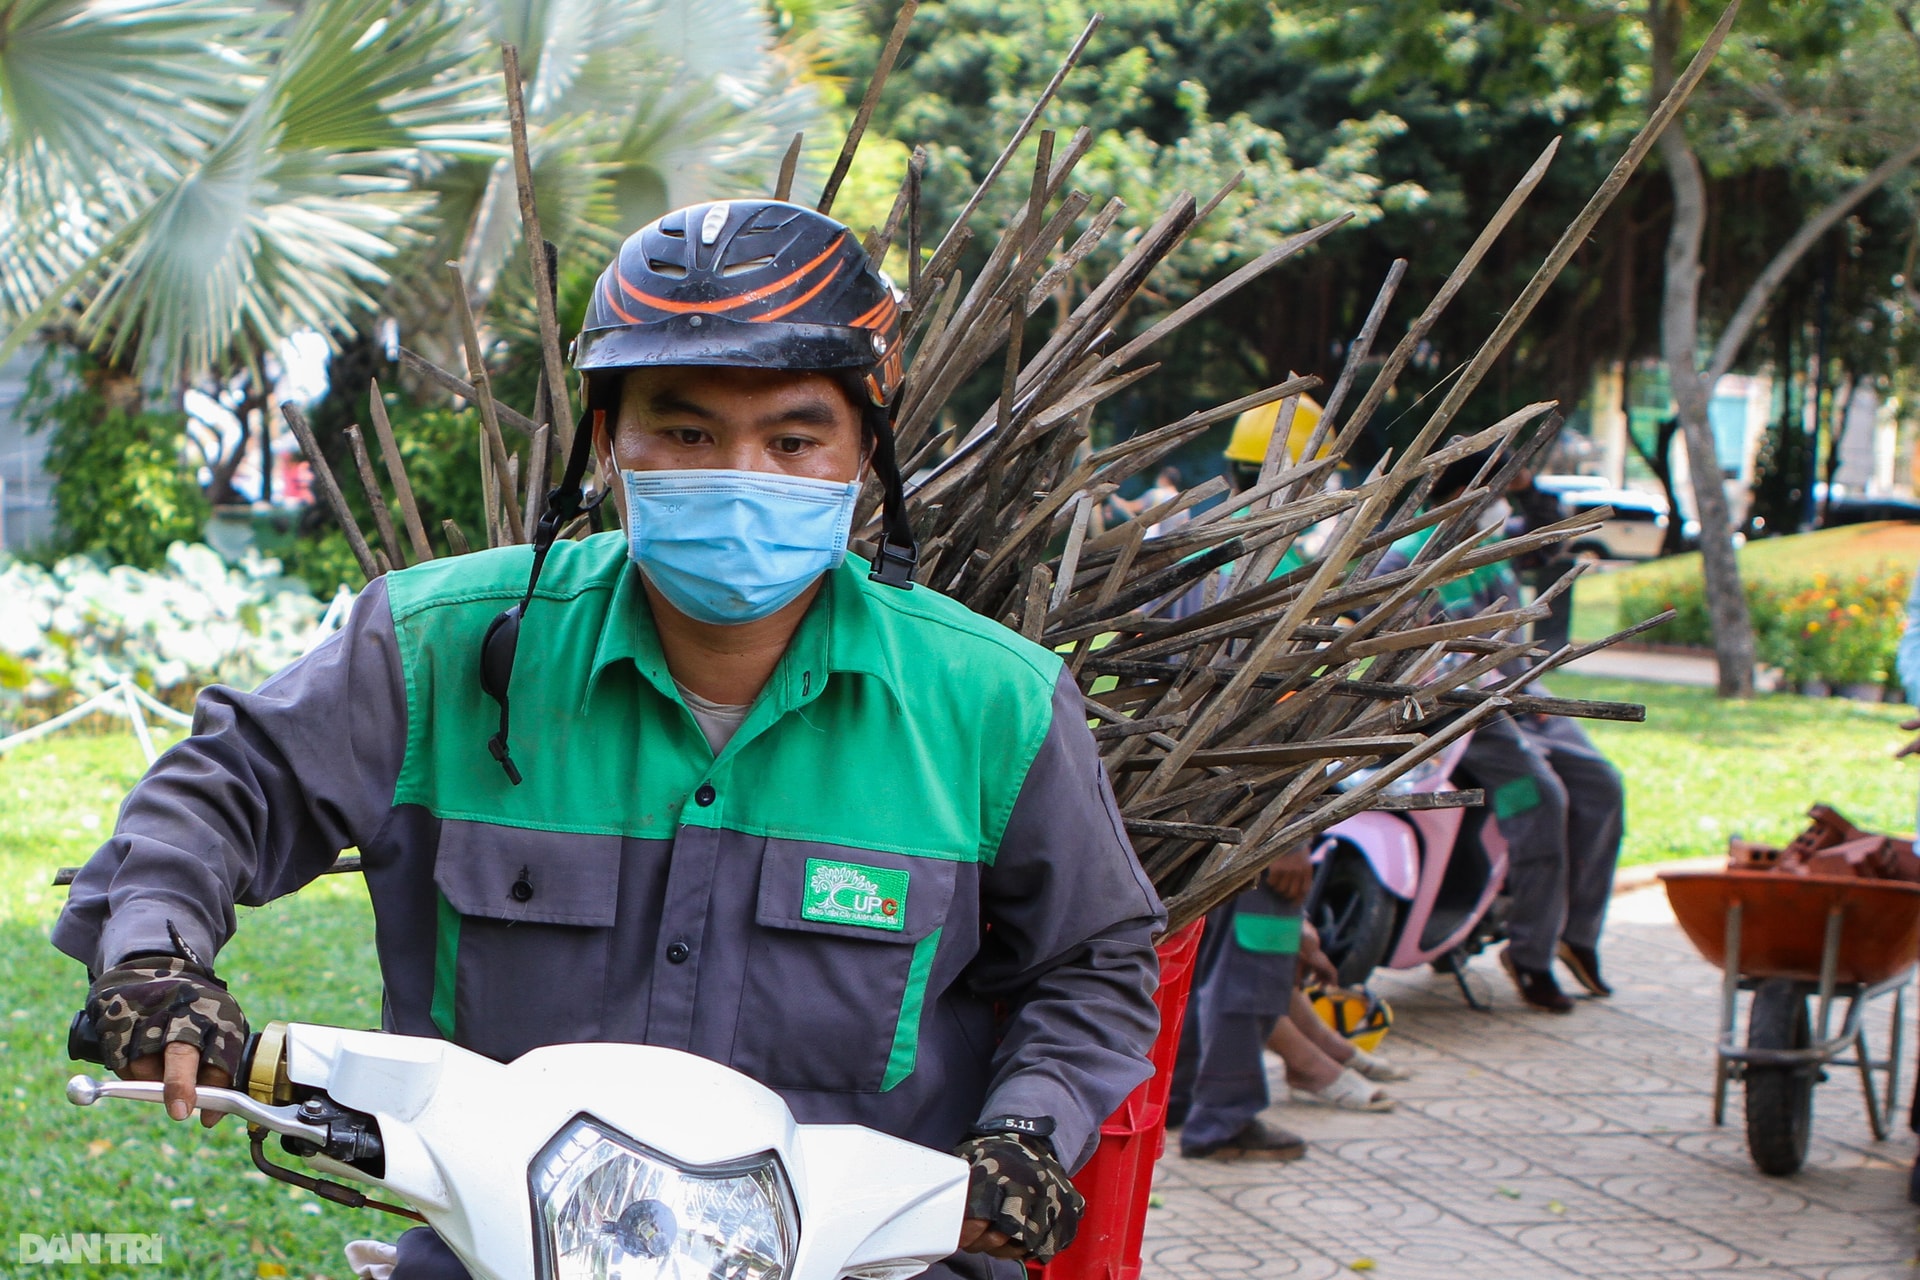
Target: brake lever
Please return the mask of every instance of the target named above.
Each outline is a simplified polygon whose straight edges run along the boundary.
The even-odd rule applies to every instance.
[[[197,1110],[235,1114],[253,1124],[285,1136],[297,1138],[325,1147],[331,1138],[328,1129],[299,1121],[297,1107],[266,1105],[237,1090],[207,1086],[196,1086]],[[65,1090],[68,1100],[76,1106],[89,1106],[105,1097],[164,1103],[164,1086],[161,1082],[105,1080],[77,1074],[69,1080]]]

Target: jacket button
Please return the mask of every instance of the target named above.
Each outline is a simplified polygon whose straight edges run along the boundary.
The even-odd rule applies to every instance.
[[[523,877],[515,881],[510,887],[509,894],[515,901],[524,903],[530,900],[535,893],[529,880]]]
[[[709,783],[703,783],[695,792],[694,799],[699,806],[706,807],[713,804],[717,796],[715,788]]]
[[[683,964],[690,956],[690,947],[684,942],[677,941],[670,944],[666,950],[666,957],[670,964]]]

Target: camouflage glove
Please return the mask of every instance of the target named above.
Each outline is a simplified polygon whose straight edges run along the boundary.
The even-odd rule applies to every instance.
[[[162,1053],[167,1043],[182,1042],[198,1047],[205,1066],[218,1067],[237,1079],[249,1028],[244,1015],[224,984],[201,964],[164,954],[132,956],[100,976],[90,988],[86,1011],[96,1028],[108,1068],[122,1071],[136,1058]]]
[[[965,1217],[987,1221],[990,1229],[1001,1232],[1036,1261],[1044,1263],[1072,1243],[1087,1203],[1071,1182],[1046,1137],[1008,1132],[994,1132],[970,1138],[956,1149],[956,1154],[969,1162],[971,1169]]]

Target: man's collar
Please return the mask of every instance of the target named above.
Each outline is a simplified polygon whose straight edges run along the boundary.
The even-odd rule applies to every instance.
[[[869,590],[889,589],[868,586],[869,563],[850,553],[841,565],[830,571],[769,681],[792,706],[817,698],[825,684],[822,673],[857,673],[876,677],[898,698],[901,680],[882,636]],[[639,569],[629,562],[618,576],[599,635],[582,702],[584,712],[605,668],[626,660],[666,698],[678,700]]]
[[[902,680],[895,663],[898,656],[885,641],[873,594],[901,590],[894,587],[874,584],[870,581],[871,565],[867,560],[849,553],[841,565],[831,573],[824,596],[828,598],[830,630],[827,659],[831,671],[867,674],[881,681],[898,698],[902,692]]]
[[[628,661],[667,698],[676,696],[639,571],[630,559],[623,559],[602,623],[581,704],[582,712],[587,708],[604,669],[617,662]]]

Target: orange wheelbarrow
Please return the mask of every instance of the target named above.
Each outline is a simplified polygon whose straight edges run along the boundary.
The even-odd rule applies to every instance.
[[[1716,1054],[1713,1119],[1723,1124],[1728,1087],[1736,1079],[1745,1087],[1747,1137],[1751,1157],[1763,1174],[1789,1176],[1804,1164],[1811,1130],[1813,1089],[1830,1065],[1856,1067],[1875,1140],[1887,1138],[1896,1104],[1905,996],[1920,955],[1920,885],[1849,877],[1805,876],[1769,871],[1669,872],[1661,875],[1679,924],[1703,956],[1724,971]],[[1887,1056],[1874,1058],[1866,1032],[1866,1012],[1875,999],[1893,998]],[[1737,1040],[1740,991],[1752,991],[1745,1044]],[[1836,1033],[1832,1023],[1842,1000],[1846,1012]]]

